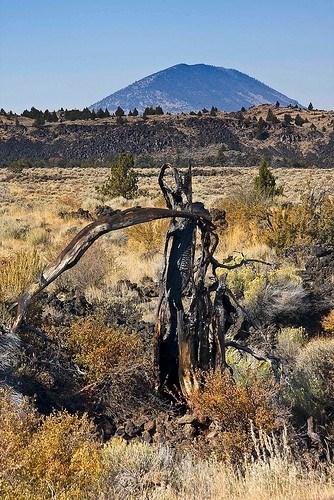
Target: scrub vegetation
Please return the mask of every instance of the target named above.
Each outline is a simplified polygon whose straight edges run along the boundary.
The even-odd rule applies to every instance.
[[[225,214],[214,219],[220,240],[215,256],[229,266],[216,271],[231,293],[231,329],[227,340],[225,370],[210,370],[196,374],[201,384],[188,400],[181,393],[165,394],[157,393],[153,359],[154,324],[159,303],[159,284],[168,221],[159,220],[109,233],[99,239],[73,268],[65,272],[33,301],[18,339],[10,333],[15,311],[10,306],[43,268],[57,256],[84,226],[114,210],[139,206],[164,207],[156,178],[159,172],[153,168],[136,168],[131,155],[123,155],[109,168],[32,168],[17,172],[8,168],[0,169],[0,495],[1,499],[85,499],[134,498],[167,499],[329,499],[334,496],[333,452],[334,434],[334,290],[333,286],[334,228],[333,170],[272,169],[267,159],[255,168],[194,167],[193,200],[203,201],[211,213]],[[233,348],[234,339],[246,349]]]

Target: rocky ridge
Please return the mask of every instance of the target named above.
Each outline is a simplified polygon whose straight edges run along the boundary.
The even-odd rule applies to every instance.
[[[36,163],[54,166],[67,166],[70,161],[90,161],[96,163],[117,153],[126,151],[138,155],[151,155],[155,160],[174,159],[178,157],[192,158],[197,164],[210,164],[220,151],[219,164],[223,166],[248,166],[257,164],[259,157],[265,155],[271,158],[274,165],[281,166],[313,166],[331,168],[334,164],[334,111],[309,111],[293,107],[284,108],[267,105],[260,105],[243,112],[231,113],[218,112],[216,117],[204,112],[201,116],[191,114],[151,116],[145,120],[141,117],[127,117],[119,121],[114,117],[92,120],[65,121],[37,126],[31,118],[0,117],[0,165],[5,166],[12,161],[23,159],[29,159]],[[275,115],[275,122],[267,120],[269,111]],[[298,114],[304,122],[301,126],[295,123]]]

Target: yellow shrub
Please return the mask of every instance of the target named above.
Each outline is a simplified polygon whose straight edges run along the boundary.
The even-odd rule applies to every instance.
[[[0,268],[0,289],[1,299],[7,301],[15,300],[19,294],[23,292],[23,291],[41,271],[44,267],[43,260],[40,255],[40,254],[35,251],[21,251],[9,259],[4,259]]]
[[[169,225],[169,220],[157,220],[144,224],[140,224],[127,229],[128,239],[128,246],[134,251],[141,254],[153,255],[160,251],[161,253],[163,250],[166,233]]]
[[[272,395],[272,388],[262,380],[258,382],[254,376],[253,381],[248,385],[237,385],[227,372],[222,374],[218,371],[208,373],[205,377],[203,388],[192,396],[190,405],[199,419],[203,421],[208,418],[218,425],[222,433],[222,447],[226,455],[242,457],[243,453],[251,450],[252,446],[250,431],[252,421],[256,429],[261,429],[267,432],[275,429],[275,414],[271,405]]]
[[[48,228],[44,227],[38,227],[31,229],[27,236],[26,237],[26,242],[30,244],[31,245],[36,246],[46,244],[50,242],[51,236],[51,232]]]
[[[264,243],[278,250],[282,250],[290,246],[308,244],[314,242],[320,242],[326,244],[334,244],[334,198],[329,196],[320,196],[317,200],[311,192],[307,192],[303,197],[300,203],[286,203],[280,204],[260,199],[247,189],[233,194],[230,198],[221,200],[217,207],[226,210],[226,217],[228,224],[228,229],[225,239],[234,241],[236,248],[240,249],[244,247],[245,243],[249,245],[258,242]]]
[[[87,379],[91,382],[99,382],[107,378],[117,369],[121,368],[125,369],[130,366],[136,364],[141,357],[142,342],[136,334],[125,332],[114,327],[110,327],[106,326],[101,318],[91,316],[87,318],[81,319],[75,322],[67,333],[65,340],[67,346],[73,354],[73,357],[80,367],[85,370]]]
[[[303,198],[301,203],[293,203],[276,206],[271,208],[270,215],[270,228],[268,225],[263,234],[263,238],[265,243],[280,250],[293,245],[299,245],[308,244],[312,242],[320,242],[326,244],[333,244],[334,240],[334,200],[328,196],[322,197],[317,201],[311,193],[307,193]]]
[[[9,394],[2,391],[0,395],[0,407],[1,411],[0,426],[0,497],[10,500],[13,498],[24,499],[28,498],[45,499],[52,497],[77,499],[94,497],[98,490],[101,471],[101,446],[96,437],[93,424],[88,420],[87,416],[70,415],[66,412],[54,413],[47,417],[39,417],[26,401],[22,403],[12,402]]]
[[[334,308],[329,314],[322,319],[321,324],[325,332],[329,334],[334,334]]]

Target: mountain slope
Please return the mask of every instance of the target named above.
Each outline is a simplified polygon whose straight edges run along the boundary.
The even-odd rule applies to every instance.
[[[136,107],[142,113],[147,106],[161,106],[165,112],[176,113],[194,111],[215,106],[220,110],[231,111],[236,111],[243,107],[248,108],[253,105],[268,103],[275,104],[278,100],[282,106],[299,105],[299,103],[253,78],[234,69],[228,69],[202,64],[191,65],[179,64],[148,76],[114,93],[90,106],[90,109],[106,108],[112,112],[119,106],[127,111]]]

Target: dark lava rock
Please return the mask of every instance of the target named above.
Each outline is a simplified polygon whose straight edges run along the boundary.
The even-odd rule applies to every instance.
[[[135,425],[133,421],[130,420],[125,423],[125,425],[124,430],[127,435],[132,438],[133,437],[135,437],[139,432],[139,428]]]
[[[80,208],[76,211],[69,212],[63,211],[59,212],[59,216],[63,219],[72,218],[76,219],[80,219],[93,220],[93,218],[88,210],[84,210],[83,208]]]
[[[44,317],[52,323],[55,321],[56,323],[65,325],[70,324],[72,320],[71,316],[82,317],[92,314],[94,310],[94,306],[88,302],[84,296],[79,292],[73,290],[67,293],[57,293],[59,294],[51,293],[52,294],[45,293],[41,301],[49,306],[49,310]]]
[[[118,212],[120,212],[120,210],[115,210],[111,207],[107,205],[100,205],[95,208],[95,213],[96,217],[100,218],[103,217],[111,216]]]
[[[150,433],[151,435],[156,429],[156,424],[155,420],[150,420],[144,424],[144,431],[146,431]]]

